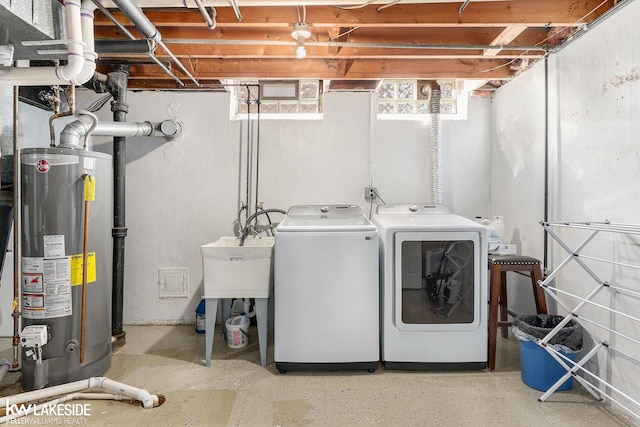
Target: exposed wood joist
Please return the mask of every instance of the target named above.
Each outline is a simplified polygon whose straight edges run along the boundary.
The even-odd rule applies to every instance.
[[[427,79],[450,78],[488,80],[507,80],[521,72],[524,64],[532,64],[558,43],[558,34],[571,34],[598,18],[614,5],[614,0],[514,0],[510,1],[472,1],[459,13],[460,3],[401,3],[379,10],[379,4],[348,10],[330,6],[305,6],[305,15],[312,35],[305,43],[307,58],[295,59],[296,42],[291,36],[293,24],[299,20],[299,9],[291,6],[242,6],[242,21],[238,21],[233,7],[216,7],[216,29],[209,30],[198,9],[177,8],[163,9],[145,8],[144,13],[162,34],[162,40],[184,67],[203,85],[226,78],[312,78],[348,81],[405,78]],[[147,58],[102,52],[98,63],[99,69],[104,71],[113,62],[127,62],[131,64],[131,88],[180,88],[178,84]],[[126,39],[121,30],[104,16],[97,12],[95,35],[98,40]],[[188,81],[162,49],[157,49],[157,58],[168,65],[175,74],[184,81],[186,90],[197,86]],[[111,10],[117,20],[137,37],[142,36],[118,10]],[[553,44],[549,43],[550,34],[554,37]]]

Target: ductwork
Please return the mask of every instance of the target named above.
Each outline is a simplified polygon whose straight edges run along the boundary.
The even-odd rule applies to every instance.
[[[180,124],[171,120],[166,120],[160,123],[144,122],[98,122],[91,133],[92,136],[111,136],[124,137],[147,136],[159,136],[169,139],[173,139],[179,136],[182,130]],[[89,132],[93,124],[93,119],[89,116],[80,116],[78,119],[66,125],[60,135],[60,141],[59,146],[65,148],[73,148],[78,149],[83,148],[85,138]]]
[[[75,0],[65,0],[65,11],[66,23],[69,46],[68,62],[65,66],[30,68],[21,68],[15,67],[4,71],[0,71],[0,80],[14,85],[31,85],[58,84],[62,81],[67,82],[78,75],[82,69],[84,62],[83,58],[82,37],[80,13],[80,3]]]
[[[82,6],[79,0],[64,0],[68,48],[67,64],[63,66],[41,67],[15,67],[0,71],[0,82],[16,86],[37,86],[41,85],[80,84],[81,79],[87,77],[82,83],[86,82],[92,76],[95,69],[95,51],[85,57],[81,11]],[[85,25],[91,25],[90,30],[86,29],[85,33],[91,32],[91,40],[93,40],[93,15],[91,11],[91,18],[87,17]],[[89,58],[88,62],[93,63],[93,70],[90,64],[85,67],[85,61]]]
[[[113,0],[114,3],[127,18],[135,25],[137,29],[143,33],[146,38],[152,40],[163,49],[170,58],[180,69],[184,74],[198,86],[201,86],[199,82],[195,78],[161,40],[161,36],[158,30],[144,14],[142,10],[131,0]]]
[[[428,82],[429,92],[429,110],[430,114],[429,123],[429,151],[431,162],[431,203],[436,204],[443,204],[442,165],[442,143],[440,133],[440,109],[441,89],[439,84],[435,81]]]
[[[138,7],[132,1],[126,0],[113,0],[113,2],[118,8],[143,34],[148,39],[153,39],[157,43],[161,43],[161,36],[157,29]]]

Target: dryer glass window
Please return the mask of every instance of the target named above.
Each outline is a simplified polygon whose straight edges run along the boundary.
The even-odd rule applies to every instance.
[[[449,324],[468,324],[474,322],[475,316],[476,299],[474,281],[475,273],[474,258],[474,242],[470,240],[432,240],[424,241],[414,240],[412,241],[403,241],[401,245],[401,320],[404,325]]]

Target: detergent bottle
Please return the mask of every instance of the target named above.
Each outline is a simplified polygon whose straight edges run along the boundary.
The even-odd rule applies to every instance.
[[[480,222],[483,226],[487,227],[487,235],[488,245],[489,251],[497,250],[501,243],[504,232],[504,226],[503,217],[499,215],[493,216],[493,220],[486,219],[482,219]]]
[[[495,215],[492,222],[493,228],[496,235],[497,235],[498,241],[500,244],[504,243],[505,237],[505,229],[504,220],[503,216],[499,215]]]

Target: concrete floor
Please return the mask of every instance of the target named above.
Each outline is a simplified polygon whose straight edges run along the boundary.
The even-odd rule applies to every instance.
[[[104,376],[166,397],[166,402],[160,407],[146,410],[138,405],[109,401],[90,401],[90,416],[71,418],[74,422],[91,426],[407,426],[572,426],[637,425],[631,418],[592,398],[577,383],[571,391],[556,392],[545,402],[537,401],[542,393],[526,386],[520,378],[518,342],[512,337],[508,339],[499,338],[496,372],[411,372],[387,371],[381,367],[374,373],[362,372],[298,372],[278,373],[273,362],[273,346],[269,346],[267,368],[260,367],[256,329],[252,327],[249,345],[242,349],[230,349],[218,333],[214,345],[212,367],[204,366],[204,334],[197,334],[192,326],[129,326],[125,327],[127,344],[113,355],[112,366]],[[0,397],[19,393],[19,372],[8,372],[0,386]],[[3,337],[0,341],[0,356],[10,357],[10,340]],[[68,424],[68,418],[49,421]]]

